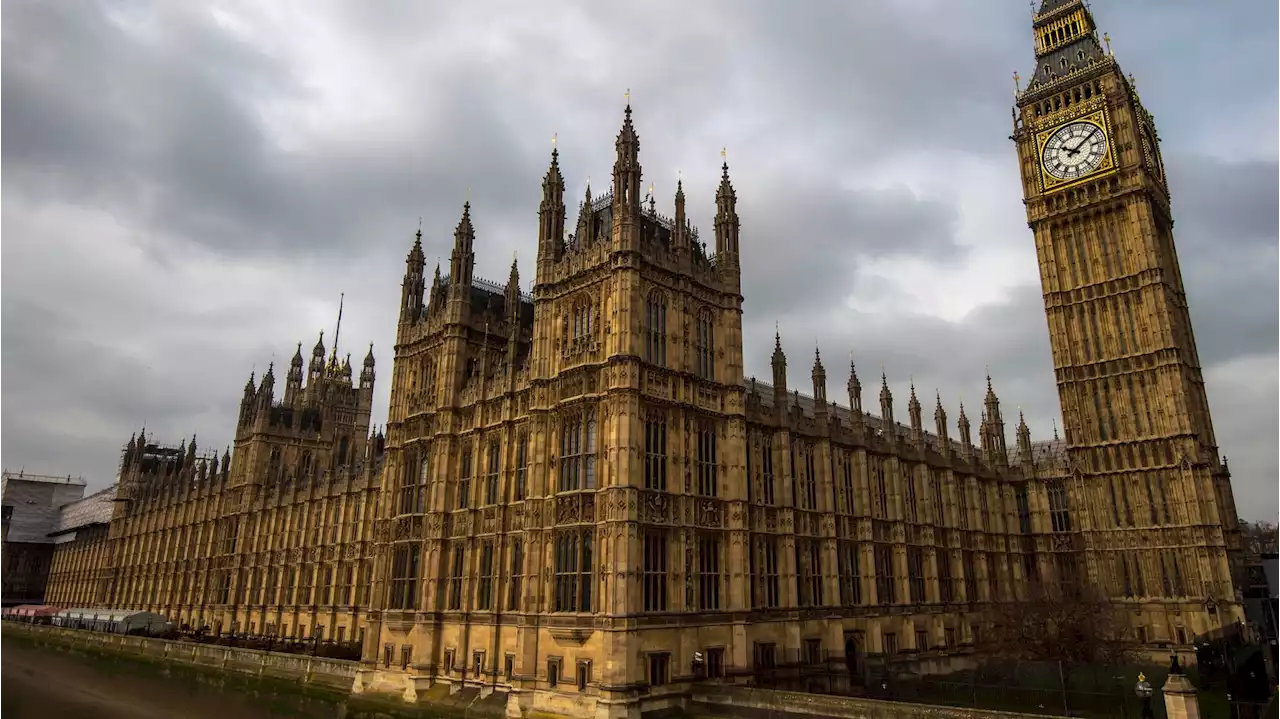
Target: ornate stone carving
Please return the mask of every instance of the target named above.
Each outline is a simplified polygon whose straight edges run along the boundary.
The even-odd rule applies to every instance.
[[[716,500],[707,499],[697,500],[694,524],[700,527],[719,528],[723,527],[723,517],[724,513],[722,503]]]
[[[670,524],[670,497],[664,493],[654,492],[645,492],[641,502],[640,521],[647,523]]]

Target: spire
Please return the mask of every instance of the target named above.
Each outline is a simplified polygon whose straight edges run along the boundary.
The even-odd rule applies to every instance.
[[[945,457],[950,451],[950,443],[948,438],[947,415],[941,403],[940,392],[936,391],[936,403],[934,415],[935,423],[935,432],[939,439],[939,448]]]
[[[775,347],[771,361],[773,373],[773,382],[776,392],[786,393],[786,357],[781,345],[780,331],[775,327]]]
[[[364,389],[372,387],[375,379],[375,361],[372,341],[369,345],[369,349],[364,359],[360,379],[360,388]]]
[[[471,285],[475,262],[474,245],[475,233],[470,214],[470,205],[469,200],[464,203],[463,212],[455,231],[455,243],[450,258],[451,269],[450,282],[451,287],[467,287]]]
[[[815,358],[812,373],[815,413],[825,415],[827,407],[826,380],[826,373],[820,357],[820,349],[815,346]]]
[[[422,246],[421,218],[419,218],[419,227],[415,235],[414,242],[406,259],[406,270],[402,285],[401,321],[411,321],[417,319],[420,313],[423,303],[425,259]]]
[[[971,426],[964,409],[963,401],[961,400],[959,404],[958,426],[959,434],[959,438],[966,459],[972,456]]]
[[[340,299],[333,342],[332,353],[332,361],[335,366],[337,362],[340,331],[342,317],[345,297],[345,293],[340,293]]]
[[[302,345],[301,340],[297,344],[296,351],[291,361],[291,368],[296,368],[300,373],[304,364],[304,360],[301,349]]]
[[[626,92],[627,103],[625,108],[623,124],[616,141],[616,156],[613,172],[613,203],[615,208],[631,212],[633,216],[639,214],[642,187],[641,182],[642,173],[638,157],[640,145],[639,139],[632,123],[632,114],[630,102],[630,90]],[[615,218],[623,213],[615,211]]]
[[[913,378],[910,382],[910,394],[908,402],[908,411],[910,423],[914,437],[917,442],[923,441],[922,408],[915,391]]]
[[[850,398],[850,406],[855,420],[860,421],[863,412],[862,407],[862,386],[856,372],[856,367],[853,358],[852,352],[850,352],[850,374],[847,387]]]
[[[892,395],[887,383],[887,376],[882,368],[882,386],[880,394],[881,416],[885,424],[886,437],[892,437],[897,435],[894,426]]]
[[[739,236],[740,224],[736,209],[736,194],[730,181],[727,163],[725,159],[726,151],[722,148],[722,177],[716,196],[717,213],[715,219],[716,249],[717,256],[725,259],[731,266],[736,267],[739,250]]]
[[[1088,5],[1082,0],[1043,0],[1033,18],[1037,70],[1029,79],[1027,88],[1029,92],[1050,81],[1107,60],[1108,54],[1099,41],[1096,24]]]
[[[1032,451],[1031,436],[1029,428],[1026,423],[1021,409],[1019,409],[1019,422],[1017,428],[1017,443],[1019,458],[1023,463],[1029,463],[1032,458]]]
[[[558,149],[556,145],[556,136],[553,135],[553,148],[550,165],[543,181],[543,195],[539,210],[539,258],[557,259],[564,244],[565,227],[564,181],[558,162]]]

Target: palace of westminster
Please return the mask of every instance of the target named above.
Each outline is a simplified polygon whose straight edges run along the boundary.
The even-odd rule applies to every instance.
[[[274,369],[245,385],[231,451],[220,456],[138,435],[127,444],[110,514],[57,547],[45,601],[55,604],[145,609],[224,631],[361,642],[364,667],[356,689],[410,694],[435,683],[495,687],[520,711],[609,716],[657,707],[686,681],[695,651],[712,673],[825,655],[928,657],[973,649],[985,606],[1026,599],[1034,586],[1089,587],[1122,606],[1136,642],[1178,646],[1242,617],[1234,579],[1240,538],[1227,466],[1219,459],[1171,229],[1170,199],[1153,119],[1099,36],[1082,0],[1044,0],[1034,19],[1037,71],[1017,96],[1013,133],[1043,290],[1065,436],[1035,443],[1020,417],[1006,447],[1006,415],[989,381],[975,435],[965,411],[907,397],[905,422],[883,378],[866,389],[850,366],[846,406],[835,403],[821,357],[813,358],[812,387],[790,388],[781,339],[773,346],[771,384],[744,377],[739,218],[727,164],[717,190],[713,248],[700,242],[678,185],[671,217],[641,199],[640,144],[629,104],[618,136],[610,189],[583,197],[570,226],[557,151],[543,179],[533,293],[522,293],[515,263],[505,286],[475,278],[475,233],[469,204],[462,208],[447,272],[428,276],[419,232],[406,259],[386,431],[370,430],[375,368],[372,347],[358,373],[320,338],[308,360],[299,344],[278,397]]]

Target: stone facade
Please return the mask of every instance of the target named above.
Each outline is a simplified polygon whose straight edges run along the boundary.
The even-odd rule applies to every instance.
[[[1241,539],[1226,459],[1219,457],[1172,232],[1169,194],[1155,123],[1113,55],[1100,44],[1092,14],[1082,0],[1047,0],[1034,20],[1038,70],[1016,102],[1013,139],[1019,155],[1029,225],[1034,233],[1061,406],[1075,518],[1070,539],[1079,577],[1104,588],[1131,611],[1139,640],[1184,645],[1192,635],[1242,618],[1239,591],[1243,577]],[[1055,170],[1054,137],[1071,137],[1059,151],[1067,171]]]
[[[46,594],[47,603],[64,607],[82,607],[105,606],[110,600],[110,582],[107,575],[110,548],[109,535],[110,521],[114,513],[117,487],[113,485],[62,507],[54,530],[50,535],[53,542],[53,556]]]
[[[371,574],[371,519],[377,502],[383,435],[369,430],[375,373],[371,347],[357,384],[353,383],[350,357],[340,363],[336,346],[326,362],[322,333],[304,376],[301,343],[290,365],[283,400],[276,402],[274,369],[270,367],[256,387],[252,376],[243,390],[233,452],[198,456],[195,437],[176,448],[158,444],[140,433],[125,446],[116,512],[110,524],[111,555],[104,568],[109,606],[163,613],[179,625],[271,636],[342,641],[362,640]]]

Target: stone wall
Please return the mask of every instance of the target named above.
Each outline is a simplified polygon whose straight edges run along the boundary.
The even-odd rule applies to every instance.
[[[746,719],[1045,719],[1046,715],[1030,714],[884,701],[849,697],[727,686],[705,686],[694,689],[690,702],[693,713],[706,716],[741,717]]]
[[[329,686],[346,691],[352,686],[359,663],[352,661],[206,644],[192,643],[152,638],[4,622],[4,632],[25,633],[38,640],[74,647],[94,648],[204,667],[268,676]]]

